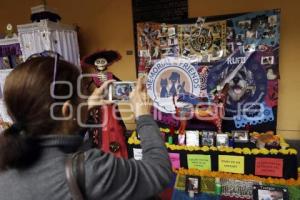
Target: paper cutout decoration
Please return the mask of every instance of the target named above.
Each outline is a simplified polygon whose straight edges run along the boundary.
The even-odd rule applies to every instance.
[[[199,146],[199,131],[186,131],[186,146]]]
[[[133,148],[133,155],[135,160],[142,160],[142,149]]]
[[[221,186],[222,196],[228,197],[232,197],[234,199],[252,199],[252,195],[253,185],[258,183],[254,181],[236,180],[228,178],[224,179],[222,177],[221,182]]]
[[[219,155],[218,158],[219,171],[227,172],[232,173],[237,173],[244,174],[244,156],[235,156],[223,155]]]
[[[209,155],[193,154],[189,154],[187,155],[188,167],[190,169],[207,170],[211,170],[211,156]]]
[[[169,157],[172,165],[172,168],[177,169],[181,168],[180,167],[180,154],[178,153],[169,153]]]
[[[255,161],[255,175],[267,176],[278,177],[282,177],[283,175],[283,159],[273,158],[256,158]]]
[[[182,191],[185,191],[186,180],[186,176],[184,175],[177,174],[176,180],[175,183],[175,188]]]
[[[215,185],[216,187],[215,178],[213,177],[201,177],[201,192],[210,193],[215,193]]]

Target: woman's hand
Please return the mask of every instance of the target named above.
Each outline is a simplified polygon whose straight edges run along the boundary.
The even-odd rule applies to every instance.
[[[91,95],[89,97],[87,101],[88,106],[88,110],[90,110],[95,107],[105,105],[111,104],[114,102],[105,99],[108,95],[108,86],[115,80],[107,80],[109,81],[105,81],[101,86],[101,87],[95,89]]]
[[[145,77],[140,77],[137,82],[136,88],[131,92],[130,97],[131,104],[136,118],[143,115],[149,115],[152,106],[152,102],[149,96],[148,96],[144,82]]]

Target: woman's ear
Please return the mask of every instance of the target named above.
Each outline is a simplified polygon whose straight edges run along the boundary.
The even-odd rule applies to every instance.
[[[70,100],[66,100],[68,101],[65,101],[62,107],[62,115],[63,117],[68,119],[72,118],[73,114],[73,108]]]

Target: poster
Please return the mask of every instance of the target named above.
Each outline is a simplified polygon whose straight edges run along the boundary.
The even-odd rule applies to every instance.
[[[180,167],[180,154],[178,153],[169,153],[169,157],[172,165],[172,168],[177,169],[181,168]]]
[[[164,114],[176,114],[176,106],[182,106],[185,110],[194,109],[190,107],[204,102],[215,103],[219,91],[228,86],[228,90],[226,94],[224,104],[225,114],[222,118],[222,131],[238,130],[247,128],[261,132],[271,130],[276,131],[279,67],[280,10],[269,10],[260,12],[244,13],[220,16],[202,17],[176,21],[176,23],[164,22],[141,22],[136,24],[136,42],[138,74],[148,74],[147,88],[156,108]],[[190,127],[201,122],[193,120],[193,124],[189,123]]]

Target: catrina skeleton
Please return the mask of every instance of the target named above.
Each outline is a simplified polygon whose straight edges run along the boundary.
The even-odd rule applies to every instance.
[[[125,135],[125,126],[120,116],[117,105],[107,105],[95,109],[90,113],[93,123],[101,125],[101,128],[92,128],[91,131],[94,139],[94,143],[101,149],[105,152],[109,152],[113,154],[118,157],[128,157],[124,133]],[[118,61],[121,57],[118,52],[110,50],[108,51],[98,51],[94,53],[83,58],[82,63],[82,68],[83,72],[93,73],[92,80],[86,85],[91,93],[96,87],[100,87],[104,81],[113,79],[118,80],[111,72],[107,72],[107,67]]]

